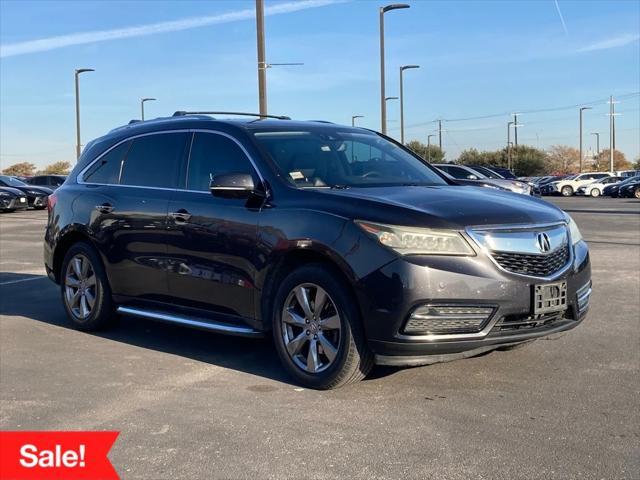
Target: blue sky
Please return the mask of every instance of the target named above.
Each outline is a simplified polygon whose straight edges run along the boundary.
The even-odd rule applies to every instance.
[[[443,122],[443,143],[449,160],[465,148],[494,149],[505,146],[508,112],[522,112],[518,141],[543,148],[556,144],[578,145],[578,106],[542,112],[535,111],[588,103],[593,109],[585,112],[585,149],[596,145],[590,132],[601,132],[601,148],[608,146],[608,95],[619,96],[616,145],[632,160],[640,154],[640,1],[558,1],[561,17],[553,0],[519,1],[443,1],[409,0],[411,8],[386,14],[387,96],[398,95],[398,66],[418,63],[422,68],[405,72],[405,107],[406,139],[426,140],[436,118],[469,120]],[[257,88],[254,1],[37,1],[1,0],[0,7],[0,163],[4,166],[20,161],[31,161],[39,165],[74,158],[75,132],[73,70],[81,66],[97,69],[81,78],[82,143],[139,116],[139,99],[144,96],[157,97],[159,101],[147,104],[147,117],[164,116],[181,109],[257,110]],[[299,119],[324,119],[347,124],[355,113],[366,116],[358,124],[379,130],[378,8],[386,3],[372,0],[291,2],[286,0],[265,0],[272,13],[266,19],[268,62],[305,62],[304,66],[268,69],[269,113],[286,114]],[[389,134],[399,138],[398,102],[389,103]]]

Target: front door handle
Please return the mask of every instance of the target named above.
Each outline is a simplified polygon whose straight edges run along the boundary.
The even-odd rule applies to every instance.
[[[94,208],[101,213],[106,213],[104,214],[110,213],[113,211],[113,207],[111,204],[107,203],[103,203],[103,204],[94,206],[96,207]]]
[[[175,212],[169,213],[169,216],[177,223],[184,223],[188,222],[192,215],[186,210],[185,209],[181,209]]]

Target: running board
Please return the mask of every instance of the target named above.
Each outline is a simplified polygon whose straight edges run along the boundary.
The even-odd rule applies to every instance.
[[[191,317],[180,315],[129,307],[121,306],[117,308],[117,312],[123,314],[170,323],[182,325],[193,328],[231,335],[249,337],[262,337],[263,333],[257,330],[247,327],[240,326],[212,321],[208,321],[198,320]]]

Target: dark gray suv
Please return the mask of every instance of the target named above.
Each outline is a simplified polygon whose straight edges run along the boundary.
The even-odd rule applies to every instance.
[[[332,388],[364,378],[374,363],[389,365],[420,365],[478,354],[496,348],[509,348],[545,335],[574,328],[586,317],[591,290],[589,250],[572,218],[553,205],[531,197],[496,190],[456,184],[400,144],[376,132],[326,123],[258,118],[227,120],[179,112],[175,116],[123,126],[90,143],[66,182],[51,195],[44,248],[47,273],[60,285],[62,301],[73,325],[86,330],[106,327],[117,314],[148,318],[226,334],[256,336],[272,334],[283,365],[298,382],[314,388]]]

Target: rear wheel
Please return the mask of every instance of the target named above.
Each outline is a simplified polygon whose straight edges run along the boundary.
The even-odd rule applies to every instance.
[[[595,198],[595,197],[599,197],[601,194],[600,190],[598,188],[594,188],[590,190],[590,195]]]
[[[358,310],[346,284],[334,272],[320,264],[311,264],[295,270],[284,279],[277,293],[272,314],[274,339],[279,356],[286,370],[300,383],[308,387],[319,389],[329,389],[362,380],[373,366],[373,356],[366,344]]]
[[[563,186],[561,190],[561,194],[566,197],[571,196],[573,195],[574,191],[572,187],[570,186]]]
[[[634,196],[636,199],[640,199],[640,187],[636,187],[636,189],[634,191]]]
[[[85,243],[77,243],[68,250],[63,261],[60,277],[61,295],[66,312],[73,325],[80,330],[96,330],[104,328],[111,324],[115,318],[115,309],[112,301],[110,288],[100,258],[95,250],[89,245]]]

